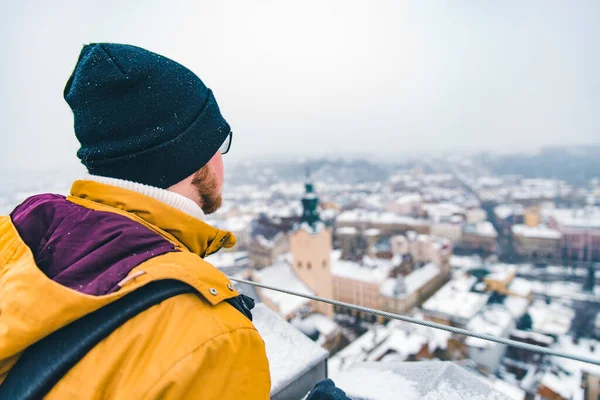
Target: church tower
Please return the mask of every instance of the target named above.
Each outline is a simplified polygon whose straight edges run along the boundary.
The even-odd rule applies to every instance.
[[[320,219],[318,209],[318,198],[307,173],[307,181],[305,185],[305,193],[302,199],[303,213],[300,221],[290,234],[289,239],[294,272],[306,285],[312,289],[317,296],[332,298],[332,279],[331,266],[332,236],[331,232]],[[333,319],[333,309],[332,305],[314,302],[313,309]]]

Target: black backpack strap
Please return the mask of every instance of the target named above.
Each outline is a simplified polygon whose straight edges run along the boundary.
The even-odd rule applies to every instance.
[[[226,300],[227,302],[239,311],[251,321],[253,320],[251,310],[255,307],[255,303],[254,299],[250,297],[243,294],[237,296]]]
[[[95,346],[127,321],[150,307],[174,296],[187,293],[196,293],[194,288],[183,282],[174,280],[162,280],[150,283],[54,332],[25,350],[16,364],[12,367],[4,381],[0,386],[0,399],[23,400],[35,400],[43,398],[62,377]],[[250,310],[253,306],[253,300],[248,301],[241,296],[226,300],[251,320]]]

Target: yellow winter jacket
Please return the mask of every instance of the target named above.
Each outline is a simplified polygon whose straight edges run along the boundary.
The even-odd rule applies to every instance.
[[[98,216],[107,219],[121,218],[118,222],[136,221],[135,227],[159,236],[172,249],[147,259],[128,272],[117,288],[104,295],[92,295],[60,284],[60,273],[54,281],[40,267],[61,268],[51,256],[63,251],[66,257],[77,255],[78,247],[54,250],[48,237],[61,229],[55,226],[39,235],[49,253],[37,253],[46,249],[30,248],[23,239],[43,223],[51,223],[39,217],[28,220],[28,231],[18,231],[16,221],[20,216],[0,217],[0,383],[4,380],[24,349],[56,330],[154,280],[176,279],[193,286],[199,294],[186,294],[171,298],[147,310],[128,321],[100,343],[69,371],[47,395],[48,399],[263,399],[269,398],[270,376],[264,343],[251,321],[224,300],[238,295],[228,278],[201,257],[235,244],[234,237],[163,203],[138,193],[90,181],[75,181],[69,197],[50,200],[66,202],[66,207],[79,213],[66,214],[61,223],[69,228],[68,235]],[[47,200],[34,199],[23,209],[33,210],[51,207]],[[54,218],[58,212],[53,209],[43,218]],[[94,241],[94,237],[76,239]],[[120,243],[118,238],[111,243]]]

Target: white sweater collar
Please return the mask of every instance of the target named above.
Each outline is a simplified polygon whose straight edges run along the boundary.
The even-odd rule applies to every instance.
[[[200,206],[190,199],[177,193],[140,183],[115,178],[92,175],[88,175],[83,179],[94,181],[99,183],[118,187],[139,193],[155,199],[181,211],[195,218],[202,220],[205,216],[205,215]]]

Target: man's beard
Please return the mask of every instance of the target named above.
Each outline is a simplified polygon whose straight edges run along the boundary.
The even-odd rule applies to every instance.
[[[195,173],[192,182],[198,193],[202,201],[202,209],[204,213],[208,215],[213,213],[221,207],[222,201],[222,196],[219,190],[219,186],[217,178],[208,165],[206,165]]]

